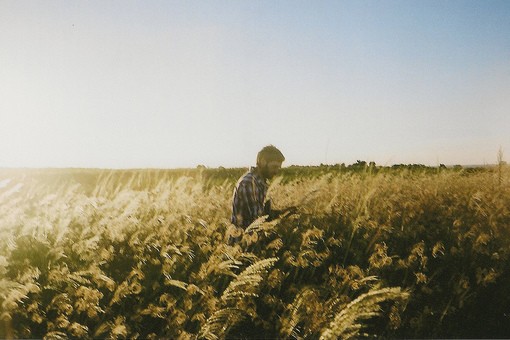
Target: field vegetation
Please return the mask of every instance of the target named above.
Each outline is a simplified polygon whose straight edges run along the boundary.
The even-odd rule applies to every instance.
[[[391,338],[509,338],[510,334],[510,172],[506,166],[474,169],[414,166],[380,167],[372,163],[358,162],[350,166],[288,167],[270,185],[269,195],[276,207],[298,206],[298,213],[270,221],[259,219],[244,232],[240,244],[229,246],[226,241],[229,234],[238,232],[229,222],[232,190],[243,169],[138,170],[82,170],[78,169],[0,170],[0,338],[127,338],[216,339],[235,337],[328,339],[373,336]]]

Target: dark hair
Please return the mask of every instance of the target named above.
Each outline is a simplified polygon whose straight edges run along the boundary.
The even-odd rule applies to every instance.
[[[283,162],[285,159],[284,155],[283,155],[279,149],[272,145],[267,145],[269,146],[265,146],[261,151],[260,150],[257,156],[257,166],[259,166],[262,159],[266,160],[267,162],[276,161]]]

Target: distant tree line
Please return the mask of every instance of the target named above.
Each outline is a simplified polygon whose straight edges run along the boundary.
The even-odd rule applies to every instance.
[[[327,173],[346,172],[362,172],[373,173],[386,172],[394,170],[407,170],[411,172],[427,172],[450,171],[480,172],[489,169],[486,167],[468,167],[459,165],[447,166],[444,164],[440,164],[437,166],[429,166],[422,164],[396,164],[389,166],[384,166],[378,165],[373,161],[366,162],[368,161],[357,160],[354,164],[347,165],[344,163],[328,164],[312,165],[308,166],[296,165],[292,165],[283,169],[282,170],[283,175],[293,175],[302,174],[318,175]]]

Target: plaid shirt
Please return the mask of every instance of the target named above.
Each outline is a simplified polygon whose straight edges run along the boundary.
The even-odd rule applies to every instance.
[[[238,182],[234,190],[231,222],[235,225],[244,229],[250,225],[257,218],[265,214],[264,207],[264,203],[268,188],[268,183],[255,172],[257,168],[252,167]]]

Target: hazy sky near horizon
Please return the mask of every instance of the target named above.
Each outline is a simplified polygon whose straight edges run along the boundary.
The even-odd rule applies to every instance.
[[[198,165],[235,167],[254,165],[257,151],[269,143],[281,148],[287,159],[286,164],[353,163],[361,159],[383,165],[400,163],[445,164],[472,164],[495,163],[499,147],[510,156],[510,1],[433,1],[274,1],[51,1],[0,0],[0,167],[51,167],[158,168],[193,167]]]

